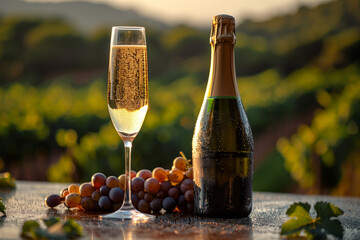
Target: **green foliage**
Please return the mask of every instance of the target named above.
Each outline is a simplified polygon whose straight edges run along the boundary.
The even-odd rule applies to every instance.
[[[16,187],[16,182],[15,178],[13,178],[9,172],[3,172],[5,173],[0,173],[0,189],[15,189]]]
[[[291,218],[283,224],[281,228],[281,235],[287,235],[290,237],[300,237],[303,231],[304,231],[308,239],[327,239],[327,235],[332,235],[337,238],[342,238],[344,230],[341,223],[338,219],[332,219],[343,214],[342,210],[330,203],[326,202],[317,202],[314,207],[316,212],[316,217],[314,220],[310,215],[310,210],[311,206],[307,203],[298,202],[293,204],[287,209],[286,214]]]
[[[289,138],[280,138],[277,145],[278,149],[285,159],[285,166],[291,173],[293,178],[305,189],[311,188],[315,183],[316,177],[321,169],[315,169],[312,163],[319,160],[322,166],[339,170],[340,163],[345,161],[360,144],[359,139],[357,136],[359,119],[358,108],[360,100],[360,80],[358,70],[354,68],[348,68],[336,74],[327,75],[326,81],[330,84],[327,91],[323,89],[319,89],[316,96],[318,103],[322,108],[317,111],[310,125],[301,125],[296,133]],[[327,173],[324,172],[324,179],[328,179]],[[331,175],[333,179],[336,177],[332,171]],[[336,182],[327,182],[327,184],[336,184]],[[337,178],[339,178],[339,173],[337,173]],[[346,147],[343,143],[347,142]],[[323,187],[329,187],[324,184]]]
[[[45,223],[46,229],[42,228],[38,221],[31,220],[24,222],[21,233],[21,237],[29,239],[54,239],[61,240],[72,239],[80,237],[84,234],[81,226],[72,219],[69,219],[64,222],[60,221],[60,219],[56,217],[51,217],[48,219],[43,219],[44,225]]]
[[[285,159],[281,155],[278,151],[275,151],[267,157],[256,169],[254,172],[253,189],[255,191],[268,191],[270,190],[276,192],[280,192],[287,191],[295,183],[292,179],[290,174],[284,168]]]

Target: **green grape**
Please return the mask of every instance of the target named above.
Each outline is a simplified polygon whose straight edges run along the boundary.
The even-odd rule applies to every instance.
[[[174,167],[179,169],[183,171],[187,168],[188,162],[182,157],[178,157],[174,159],[173,164]]]
[[[70,193],[79,193],[79,186],[76,184],[70,184],[68,187],[69,194]]]
[[[171,170],[169,174],[169,179],[170,181],[175,183],[179,183],[183,180],[184,176],[184,172],[181,170],[177,168],[175,168]]]
[[[68,188],[63,188],[60,192],[60,196],[61,198],[65,198],[69,193]]]
[[[95,190],[95,189],[92,185],[91,183],[84,183],[80,186],[79,190],[80,194],[82,197],[86,197],[91,196],[91,195]]]
[[[152,177],[156,179],[160,182],[162,182],[166,180],[167,179],[167,175],[165,169],[160,167],[158,167],[154,169],[152,173]]]
[[[76,207],[80,205],[81,197],[78,193],[70,193],[70,194],[66,196],[65,201],[65,203],[68,208],[72,208]]]

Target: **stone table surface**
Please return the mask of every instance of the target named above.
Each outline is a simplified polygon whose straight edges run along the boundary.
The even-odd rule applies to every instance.
[[[360,239],[360,198],[321,196],[254,192],[253,210],[249,217],[244,219],[227,219],[198,217],[192,214],[167,213],[157,216],[155,220],[143,223],[134,223],[127,221],[105,220],[99,220],[98,215],[94,214],[90,215],[80,210],[68,210],[65,206],[61,205],[52,210],[45,206],[44,198],[50,194],[57,194],[66,184],[39,182],[17,181],[17,190],[0,190],[0,195],[6,207],[7,217],[0,219],[0,239],[21,239],[20,234],[23,223],[28,220],[38,220],[52,216],[58,216],[62,219],[73,218],[84,228],[84,236],[79,239],[198,239],[281,239],[280,232],[280,227],[288,218],[285,213],[287,208],[295,201],[309,202],[312,206],[317,201],[328,201],[341,208],[345,213],[339,217],[345,230],[343,239]],[[313,207],[310,214],[314,214]]]

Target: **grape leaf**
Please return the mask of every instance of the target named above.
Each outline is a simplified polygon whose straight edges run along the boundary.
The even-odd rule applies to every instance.
[[[326,202],[317,202],[314,207],[317,214],[317,217],[324,218],[336,217],[343,214],[343,211],[334,205],[330,203]]]
[[[82,236],[82,227],[77,223],[74,220],[70,219],[64,222],[60,221],[60,218],[52,217],[48,219],[42,219],[47,228],[45,229],[41,227],[38,221],[31,220],[24,223],[22,228],[21,237],[31,239],[45,239],[62,240],[71,239]]]
[[[64,232],[65,232],[67,237],[72,238],[78,237],[82,236],[82,227],[72,219],[70,219],[66,221],[63,226]]]
[[[4,216],[6,217],[6,211],[5,213],[6,208],[2,201],[2,199],[0,196],[0,211],[3,215]]]
[[[283,224],[281,228],[281,235],[288,235],[289,238],[293,236],[298,237],[303,231],[308,239],[327,239],[327,235],[329,234],[341,239],[344,231],[340,221],[337,219],[331,219],[339,216],[343,214],[343,212],[341,209],[330,203],[324,202],[317,202],[314,207],[317,215],[314,220],[310,215],[310,210],[311,206],[307,203],[298,202],[293,204],[287,209],[286,214],[291,218]]]
[[[290,206],[286,213],[290,218],[290,220],[289,220],[282,225],[281,231],[281,235],[287,235],[294,234],[304,229],[307,225],[312,224],[313,220],[309,213],[310,207],[311,206],[307,203],[303,203],[299,202],[301,203],[295,203]]]
[[[40,225],[37,221],[33,220],[29,220],[31,221],[25,221],[22,228],[21,237],[33,239],[36,239],[36,237],[35,233],[37,229],[40,229]]]
[[[343,211],[339,208],[332,204],[327,202],[317,202],[314,207],[317,215],[316,219],[319,219],[316,223],[317,228],[323,229],[329,233],[330,234],[334,235],[335,237],[342,238],[344,230],[342,226],[340,221],[337,219],[330,219],[330,218],[339,216],[343,214]]]
[[[58,217],[51,217],[48,219],[43,219],[44,224],[48,227],[50,227],[55,224],[61,221],[60,220]]]

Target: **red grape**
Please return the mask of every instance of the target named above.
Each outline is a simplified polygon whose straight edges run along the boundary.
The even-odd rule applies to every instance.
[[[170,182],[168,181],[163,181],[165,182],[161,182],[160,185],[160,191],[165,192],[163,193],[167,193],[170,188],[172,188],[172,186]]]
[[[152,174],[150,170],[146,169],[143,169],[139,171],[136,175],[136,177],[140,177],[144,179],[145,180],[146,180],[152,176]]]
[[[132,192],[135,192],[136,193],[142,190],[144,190],[144,179],[140,177],[136,177],[131,180],[131,188]]]
[[[185,179],[181,182],[180,187],[181,192],[184,193],[189,190],[193,190],[194,188],[194,183],[192,179],[186,178],[188,179]]]
[[[107,195],[105,196],[109,195],[110,189],[110,188],[105,185],[104,185],[100,188],[99,192],[100,190],[101,195],[105,195],[103,196]]]
[[[146,191],[142,190],[137,193],[137,194],[139,198],[140,199],[144,199],[145,192]]]
[[[188,203],[193,203],[194,199],[194,190],[190,190],[186,191],[184,195],[185,199]]]
[[[145,192],[144,199],[145,201],[150,202],[154,199],[154,196],[152,194],[146,193]]]
[[[175,199],[179,199],[178,198],[180,194],[180,192],[178,188],[174,187],[170,189],[169,188],[168,195],[169,196]]]
[[[121,188],[117,187],[115,187],[111,189],[109,193],[109,197],[113,202],[118,203],[122,202],[124,197],[124,192]]]
[[[98,202],[99,206],[102,210],[108,211],[112,209],[112,204],[113,204],[109,197],[107,196],[101,196]]]
[[[136,193],[132,193],[131,195],[131,199],[132,203],[135,208],[138,208],[138,205],[139,199]]]
[[[193,168],[191,167],[189,167],[185,174],[186,176],[187,177],[191,179],[193,179]]]
[[[97,189],[99,189],[103,186],[106,185],[106,176],[104,174],[100,173],[96,173],[92,175],[91,181],[92,185]]]
[[[93,210],[95,206],[95,202],[94,201],[90,196],[85,196],[87,197],[83,197],[80,202],[81,207],[85,210]]]
[[[168,197],[164,198],[162,202],[162,206],[167,212],[171,212],[175,209],[176,205],[176,201],[171,197]]]
[[[135,178],[137,174],[136,171],[132,170],[131,169],[130,175],[131,179]]]
[[[149,202],[145,201],[144,199],[140,199],[138,203],[138,210],[145,213],[149,212],[150,208],[150,206]]]
[[[101,193],[97,190],[93,192],[91,196],[93,200],[97,202],[98,201],[99,201],[100,196],[101,198]]]
[[[166,197],[168,195],[162,191],[160,191],[156,193],[156,197],[162,199]]]
[[[153,211],[155,213],[159,212],[162,208],[162,202],[163,200],[158,198],[154,198],[150,203],[150,207]]]
[[[52,208],[58,206],[62,201],[61,197],[58,195],[48,195],[45,199],[46,204],[47,206]]]
[[[110,189],[115,187],[119,187],[120,184],[119,179],[114,176],[109,176],[106,181],[106,186],[110,188]]]
[[[160,185],[158,180],[154,178],[148,178],[145,182],[144,187],[146,192],[153,194],[158,192],[160,188]]]

